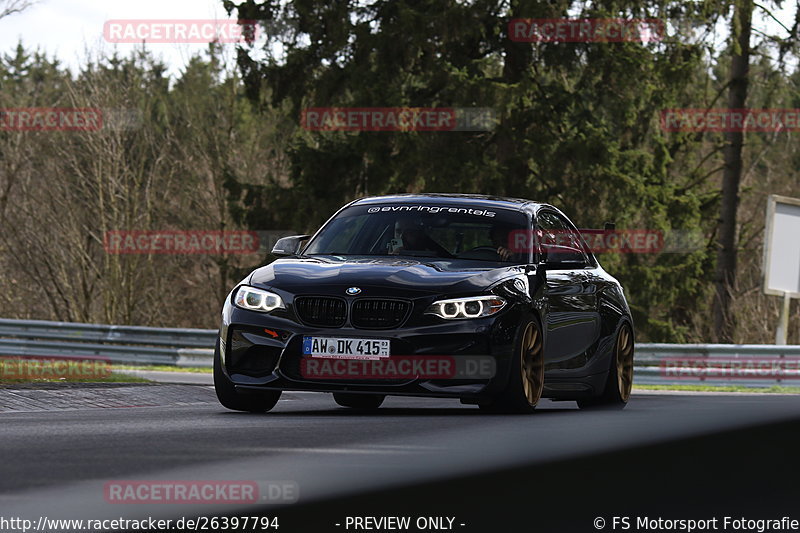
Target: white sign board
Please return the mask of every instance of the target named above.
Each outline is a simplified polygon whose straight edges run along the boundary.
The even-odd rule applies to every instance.
[[[768,200],[764,262],[764,290],[766,294],[783,296],[787,294],[793,298],[800,298],[800,200],[776,195],[771,195]]]

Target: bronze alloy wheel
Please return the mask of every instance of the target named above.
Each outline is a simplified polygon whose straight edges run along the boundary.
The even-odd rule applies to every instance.
[[[616,364],[617,383],[620,399],[624,402],[628,401],[631,393],[633,377],[633,357],[634,351],[633,340],[630,328],[626,323],[621,328],[617,340],[615,365]]]
[[[602,393],[597,396],[577,400],[578,406],[583,409],[623,409],[630,399],[633,379],[634,355],[635,350],[632,326],[628,323],[624,323],[619,327],[607,379]]]
[[[542,395],[544,384],[544,360],[542,331],[536,318],[531,317],[522,322],[515,336],[515,350],[508,383],[505,389],[498,395],[487,402],[478,404],[481,410],[492,413],[524,414],[533,413]]]
[[[542,335],[536,322],[532,321],[527,324],[522,338],[520,359],[523,390],[529,406],[535,406],[541,397],[544,383],[544,360],[542,350],[543,346],[542,341]]]

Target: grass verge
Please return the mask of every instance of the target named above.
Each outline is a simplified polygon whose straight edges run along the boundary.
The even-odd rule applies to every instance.
[[[178,372],[203,373],[213,373],[213,368],[209,367],[184,367],[161,365],[129,365],[115,364],[111,367],[115,370],[130,370],[153,371]]]
[[[0,385],[38,384],[47,383],[150,383],[150,380],[130,375],[113,373],[111,364],[106,360],[89,358],[85,359],[56,357],[0,357]]]
[[[0,377],[0,385],[20,384],[53,383],[151,383],[151,381],[137,376],[122,374],[112,374],[105,377],[88,378],[84,377],[61,377],[51,376],[16,378]]]
[[[710,392],[739,392],[762,393],[787,394],[800,394],[800,387],[789,387],[781,386],[759,387],[731,386],[697,385],[640,385],[634,384],[634,390],[638,389],[643,390],[662,390],[685,391]]]

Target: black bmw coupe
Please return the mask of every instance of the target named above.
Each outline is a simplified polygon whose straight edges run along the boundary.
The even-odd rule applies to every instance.
[[[377,409],[388,395],[451,397],[492,412],[532,412],[542,397],[576,401],[581,408],[624,408],[630,396],[633,373],[634,335],[632,318],[620,282],[605,272],[570,220],[554,206],[527,200],[473,195],[423,194],[363,198],[345,205],[312,236],[302,235],[279,239],[272,252],[279,259],[254,271],[231,291],[224,304],[214,363],[214,385],[221,405],[233,410],[264,412],[273,408],[283,391],[314,391],[330,393],[339,405],[359,409]]]

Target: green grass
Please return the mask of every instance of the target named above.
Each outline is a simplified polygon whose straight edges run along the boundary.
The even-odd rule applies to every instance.
[[[135,376],[113,373],[113,367],[102,360],[93,360],[46,358],[8,358],[0,358],[0,384],[29,384],[52,383],[150,383],[150,380]]]
[[[115,370],[131,370],[154,371],[181,372],[198,373],[212,373],[214,368],[208,367],[182,367],[162,365],[132,365],[114,364],[112,368]]]
[[[52,358],[0,358],[0,385],[5,384],[78,383],[152,383],[149,379],[120,372],[127,370],[181,372],[202,373],[213,373],[213,368],[197,367],[181,367],[161,365],[136,365],[110,364],[97,360],[75,360]]]
[[[647,390],[663,390],[686,391],[713,392],[740,392],[763,393],[786,394],[800,394],[800,387],[786,387],[782,386],[760,387],[730,386],[698,385],[638,385],[634,384],[634,389]]]
[[[9,378],[0,376],[0,385],[9,384],[44,383],[151,383],[151,381],[140,377],[123,374],[113,374],[106,377],[89,378],[73,377],[51,377]]]

